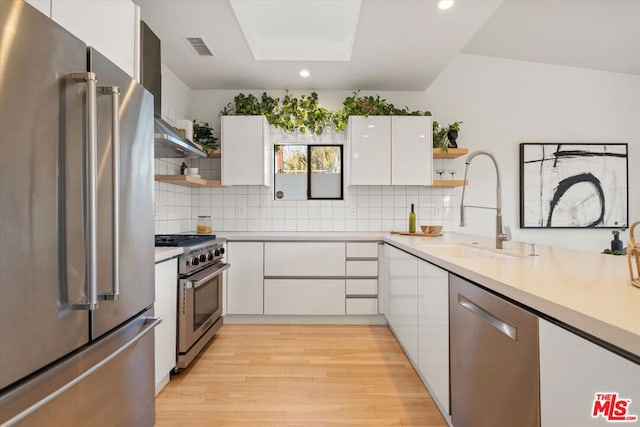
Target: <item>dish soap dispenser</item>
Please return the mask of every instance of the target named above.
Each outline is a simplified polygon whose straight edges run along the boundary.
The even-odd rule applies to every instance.
[[[415,233],[416,231],[416,216],[414,210],[414,204],[411,204],[411,211],[409,215],[409,233]]]

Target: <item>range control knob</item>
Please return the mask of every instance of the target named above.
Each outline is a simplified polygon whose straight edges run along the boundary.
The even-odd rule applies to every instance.
[[[199,261],[204,263],[205,261],[206,263],[207,258],[208,257],[204,254],[203,254],[199,256]]]
[[[199,258],[197,257],[193,257],[191,260],[191,264],[195,266],[199,265]]]
[[[224,248],[220,248],[220,254],[224,254],[225,253],[225,249]]]
[[[213,259],[213,253],[209,252],[207,256],[207,260],[210,261],[214,260]]]
[[[215,255],[216,257],[220,256],[220,250],[216,249],[215,251]]]

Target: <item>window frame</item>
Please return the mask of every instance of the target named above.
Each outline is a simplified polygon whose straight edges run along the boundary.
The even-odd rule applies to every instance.
[[[279,146],[290,145],[305,145],[307,148],[307,166],[306,170],[307,180],[307,187],[306,200],[318,200],[337,201],[344,200],[344,145],[340,144],[274,144]],[[311,152],[313,147],[339,147],[340,163],[340,193],[338,197],[312,197],[311,190],[311,179],[312,175],[311,158]],[[276,197],[277,190],[275,183],[276,183],[277,169],[277,156],[274,155],[274,188],[273,194],[274,200],[281,200]]]

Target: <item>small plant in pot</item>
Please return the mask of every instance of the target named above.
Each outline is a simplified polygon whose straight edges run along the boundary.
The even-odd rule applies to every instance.
[[[193,141],[201,146],[207,155],[209,155],[213,152],[219,148],[218,138],[214,134],[214,129],[206,122],[202,122],[194,119],[193,124]]]
[[[440,127],[439,123],[437,121],[433,121],[433,148],[441,148],[444,152],[448,152],[448,148],[457,148],[457,140],[462,122],[457,121],[444,127]]]

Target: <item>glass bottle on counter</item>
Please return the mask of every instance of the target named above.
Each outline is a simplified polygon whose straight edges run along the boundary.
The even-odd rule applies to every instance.
[[[414,210],[414,204],[411,204],[411,211],[409,215],[409,233],[415,233],[416,231],[416,216]]]
[[[212,223],[211,216],[207,215],[199,215],[198,218],[197,224],[196,231],[198,234],[208,234],[212,233],[213,229],[212,228]]]

